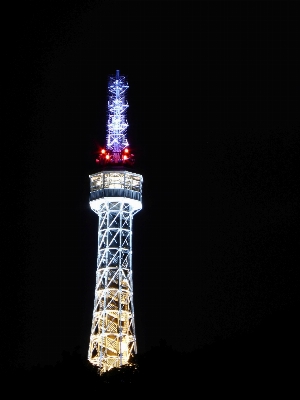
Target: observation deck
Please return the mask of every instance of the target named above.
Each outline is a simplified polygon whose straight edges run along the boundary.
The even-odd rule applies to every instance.
[[[142,175],[123,170],[106,170],[89,176],[90,178],[90,206],[93,211],[97,213],[101,204],[104,202],[119,202],[121,197],[123,199],[132,206],[132,211],[137,212],[142,208],[142,183],[143,179]]]

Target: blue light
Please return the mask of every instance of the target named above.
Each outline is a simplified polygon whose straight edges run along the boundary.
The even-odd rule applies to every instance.
[[[114,162],[119,162],[121,158],[121,151],[129,145],[126,137],[126,133],[128,125],[126,118],[126,113],[128,106],[125,96],[125,93],[129,86],[126,81],[124,76],[119,76],[119,70],[117,70],[115,76],[109,78],[108,87],[109,94],[108,109],[107,138],[106,136],[106,148],[112,152],[112,157]]]

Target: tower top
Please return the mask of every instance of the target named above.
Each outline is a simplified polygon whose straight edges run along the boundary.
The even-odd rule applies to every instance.
[[[116,74],[114,76],[110,76],[108,80],[108,120],[107,125],[106,146],[100,150],[98,157],[96,161],[101,164],[118,165],[130,164],[131,166],[134,162],[134,157],[130,151],[128,141],[126,137],[126,132],[128,127],[128,123],[126,117],[126,111],[129,106],[125,96],[125,93],[129,86],[128,85],[125,76],[120,75],[119,70],[116,70]]]

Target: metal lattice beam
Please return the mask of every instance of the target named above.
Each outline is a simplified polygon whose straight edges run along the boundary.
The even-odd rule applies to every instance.
[[[126,171],[119,172],[111,171],[105,171],[91,176],[91,196],[90,207],[99,215],[98,236],[98,249],[95,296],[92,325],[88,356],[90,362],[99,367],[101,373],[128,363],[130,356],[137,351],[134,318],[132,268],[132,227],[133,215],[142,208],[141,197],[142,176]],[[115,197],[110,195],[117,189],[123,191],[123,196]],[[104,187],[107,191],[106,196],[102,196]]]

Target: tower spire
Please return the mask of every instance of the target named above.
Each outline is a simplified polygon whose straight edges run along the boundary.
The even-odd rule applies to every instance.
[[[106,144],[105,148],[100,149],[99,157],[96,161],[102,164],[133,164],[134,158],[130,151],[128,141],[126,137],[126,132],[129,125],[126,118],[126,111],[129,106],[126,98],[125,93],[129,86],[126,81],[125,76],[120,75],[119,70],[116,70],[115,76],[110,76],[108,82],[108,118],[107,127]]]

